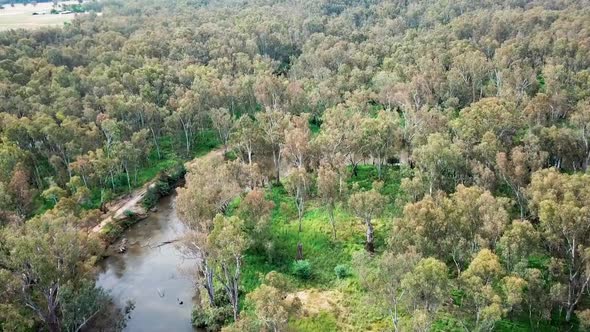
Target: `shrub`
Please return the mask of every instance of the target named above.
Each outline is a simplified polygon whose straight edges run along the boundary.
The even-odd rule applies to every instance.
[[[125,209],[124,214],[127,218],[131,218],[130,219],[135,217],[135,212],[134,212],[130,210],[126,210]]]
[[[295,261],[292,266],[292,274],[299,278],[306,280],[311,278],[312,274],[312,270],[311,263],[307,260],[298,260],[300,261]]]
[[[149,187],[145,195],[142,200],[142,205],[147,209],[151,208],[151,207],[155,206],[160,196],[155,188],[156,187]]]
[[[226,160],[234,161],[234,160],[238,159],[238,155],[233,151],[230,150],[230,151],[225,152],[224,156]]]
[[[231,320],[231,318],[233,315],[232,307],[228,305],[225,306],[217,307],[195,308],[192,313],[192,322],[193,326],[199,329],[204,329],[207,331],[218,331]]]
[[[233,317],[233,310],[225,291],[219,291],[215,293],[214,302],[214,306],[207,305],[203,307],[196,306],[193,310],[192,315],[192,322],[193,326],[199,329],[204,329],[207,331],[219,331],[225,325],[231,321]]]
[[[343,264],[338,264],[334,269],[335,274],[338,279],[343,279],[351,275],[350,269],[347,265]]]
[[[184,177],[186,173],[186,169],[183,164],[179,164],[170,170],[168,176],[170,180],[169,181],[170,184],[174,184],[184,178]]]
[[[100,232],[100,237],[105,241],[108,243],[112,243],[118,239],[123,233],[124,229],[118,224],[113,222],[109,223],[108,222]]]
[[[142,205],[146,208],[150,208],[156,205],[160,197],[164,196],[170,193],[171,187],[168,181],[170,179],[165,175],[159,177],[161,178],[148,188],[147,191],[142,200]]]
[[[156,182],[148,188],[146,193],[142,201],[142,205],[147,209],[154,207],[157,203],[160,198],[169,194],[172,190],[184,176],[186,174],[186,170],[183,165],[178,165],[167,172],[160,173]]]

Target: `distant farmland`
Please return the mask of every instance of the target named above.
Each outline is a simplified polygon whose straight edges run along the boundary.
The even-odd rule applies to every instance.
[[[46,26],[62,26],[64,22],[68,22],[74,19],[76,14],[72,13],[68,14],[49,14],[53,6],[52,2],[45,2],[43,3],[39,3],[34,7],[31,3],[26,6],[22,4],[15,4],[14,8],[7,4],[1,5],[5,8],[0,10],[0,31],[23,28],[26,29],[33,29]],[[34,12],[45,12],[48,14],[42,15],[33,15]],[[69,4],[75,2],[64,2],[64,4]]]

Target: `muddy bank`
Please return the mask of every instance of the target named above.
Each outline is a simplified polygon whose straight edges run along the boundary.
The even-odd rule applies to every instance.
[[[182,165],[161,173],[153,180],[129,194],[114,201],[107,206],[108,211],[103,217],[101,222],[92,229],[92,233],[97,234],[105,242],[105,246],[110,245],[124,235],[125,230],[136,223],[148,217],[151,212],[156,212],[158,209],[157,205],[160,199],[173,193],[176,187],[183,184],[186,171],[183,165]],[[107,255],[110,250],[107,250]]]

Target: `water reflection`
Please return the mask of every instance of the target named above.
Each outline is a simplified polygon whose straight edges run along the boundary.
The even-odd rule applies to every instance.
[[[124,307],[128,300],[133,300],[136,306],[127,325],[126,331],[193,331],[190,321],[194,290],[193,284],[188,276],[180,271],[187,270],[194,265],[194,261],[185,259],[173,244],[157,246],[167,241],[173,241],[182,235],[184,228],[183,224],[178,220],[174,206],[174,197],[169,197],[161,200],[158,206],[158,212],[151,214],[148,218],[129,229],[125,234],[129,247],[126,253],[113,255],[102,262],[97,284],[110,291],[119,306]]]

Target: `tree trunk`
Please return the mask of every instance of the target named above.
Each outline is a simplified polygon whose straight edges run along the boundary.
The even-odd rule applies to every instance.
[[[128,184],[128,190],[131,191],[131,187],[130,178],[128,167],[126,164],[124,168]]]
[[[280,150],[278,151],[277,152],[274,148],[273,150],[273,162],[275,167],[275,171],[276,183],[280,183]]]
[[[84,172],[82,172],[81,175],[83,182],[86,187],[88,187],[87,179],[86,178],[86,174],[85,176]]]
[[[296,260],[303,260],[303,246],[301,242],[299,241],[297,245],[297,253]]]
[[[378,174],[378,179],[382,179],[382,175],[383,161],[384,157],[383,157],[380,155],[376,158],[377,160],[376,166]]]
[[[573,314],[575,306],[573,306],[568,304],[568,308],[566,313],[566,317],[565,318],[566,322],[570,322],[572,314]]]
[[[231,282],[232,288],[233,305],[233,309],[234,321],[237,321],[239,317],[239,287],[241,272],[241,257],[237,256],[236,256],[235,260],[236,266],[236,270]]]
[[[113,171],[111,170],[113,169],[109,170],[111,182],[112,187],[113,191],[115,189],[114,178]]]
[[[250,148],[247,149],[248,159],[248,165],[250,165],[251,167],[252,163],[252,149]]]
[[[239,298],[238,285],[239,281],[237,280],[233,280],[232,283],[231,295],[232,301],[231,299],[232,305],[234,322],[237,322],[239,317]]]
[[[358,177],[358,167],[357,163],[352,163],[352,172],[354,177]]]
[[[58,322],[56,317],[51,319],[53,319],[53,321],[48,321],[47,324],[48,331],[53,332],[61,332],[61,330],[59,322]]]
[[[156,148],[158,159],[162,159],[161,154],[160,147],[157,138],[155,134],[155,131],[150,126],[150,131],[151,131],[154,143],[154,144]]]
[[[333,238],[334,242],[337,238],[335,220],[334,211],[334,207],[332,206],[330,206],[328,212],[330,221],[332,228]]]
[[[374,253],[374,231],[373,226],[370,219],[366,219],[365,222],[367,227],[366,236],[366,244],[365,248],[367,252]]]
[[[40,172],[38,166],[36,162],[33,162],[35,171],[35,181],[38,189],[43,189],[43,183],[41,179]]]
[[[49,288],[47,295],[46,293],[47,307],[47,314],[45,320],[47,327],[50,332],[61,332],[61,325],[60,321],[58,317],[59,293],[59,285],[54,284],[54,286]]]
[[[187,155],[190,155],[190,144],[188,131],[185,130],[184,132],[185,132],[186,147],[186,151]]]
[[[182,119],[182,118],[180,119],[181,123],[185,137],[185,144],[187,156],[190,155],[190,141],[189,137],[190,135],[188,126],[185,123]]]
[[[205,260],[201,263],[204,265],[204,271],[206,280],[204,285],[206,290],[207,290],[208,298],[211,306],[215,305],[214,297],[215,293],[213,282],[213,273],[208,266]]]

